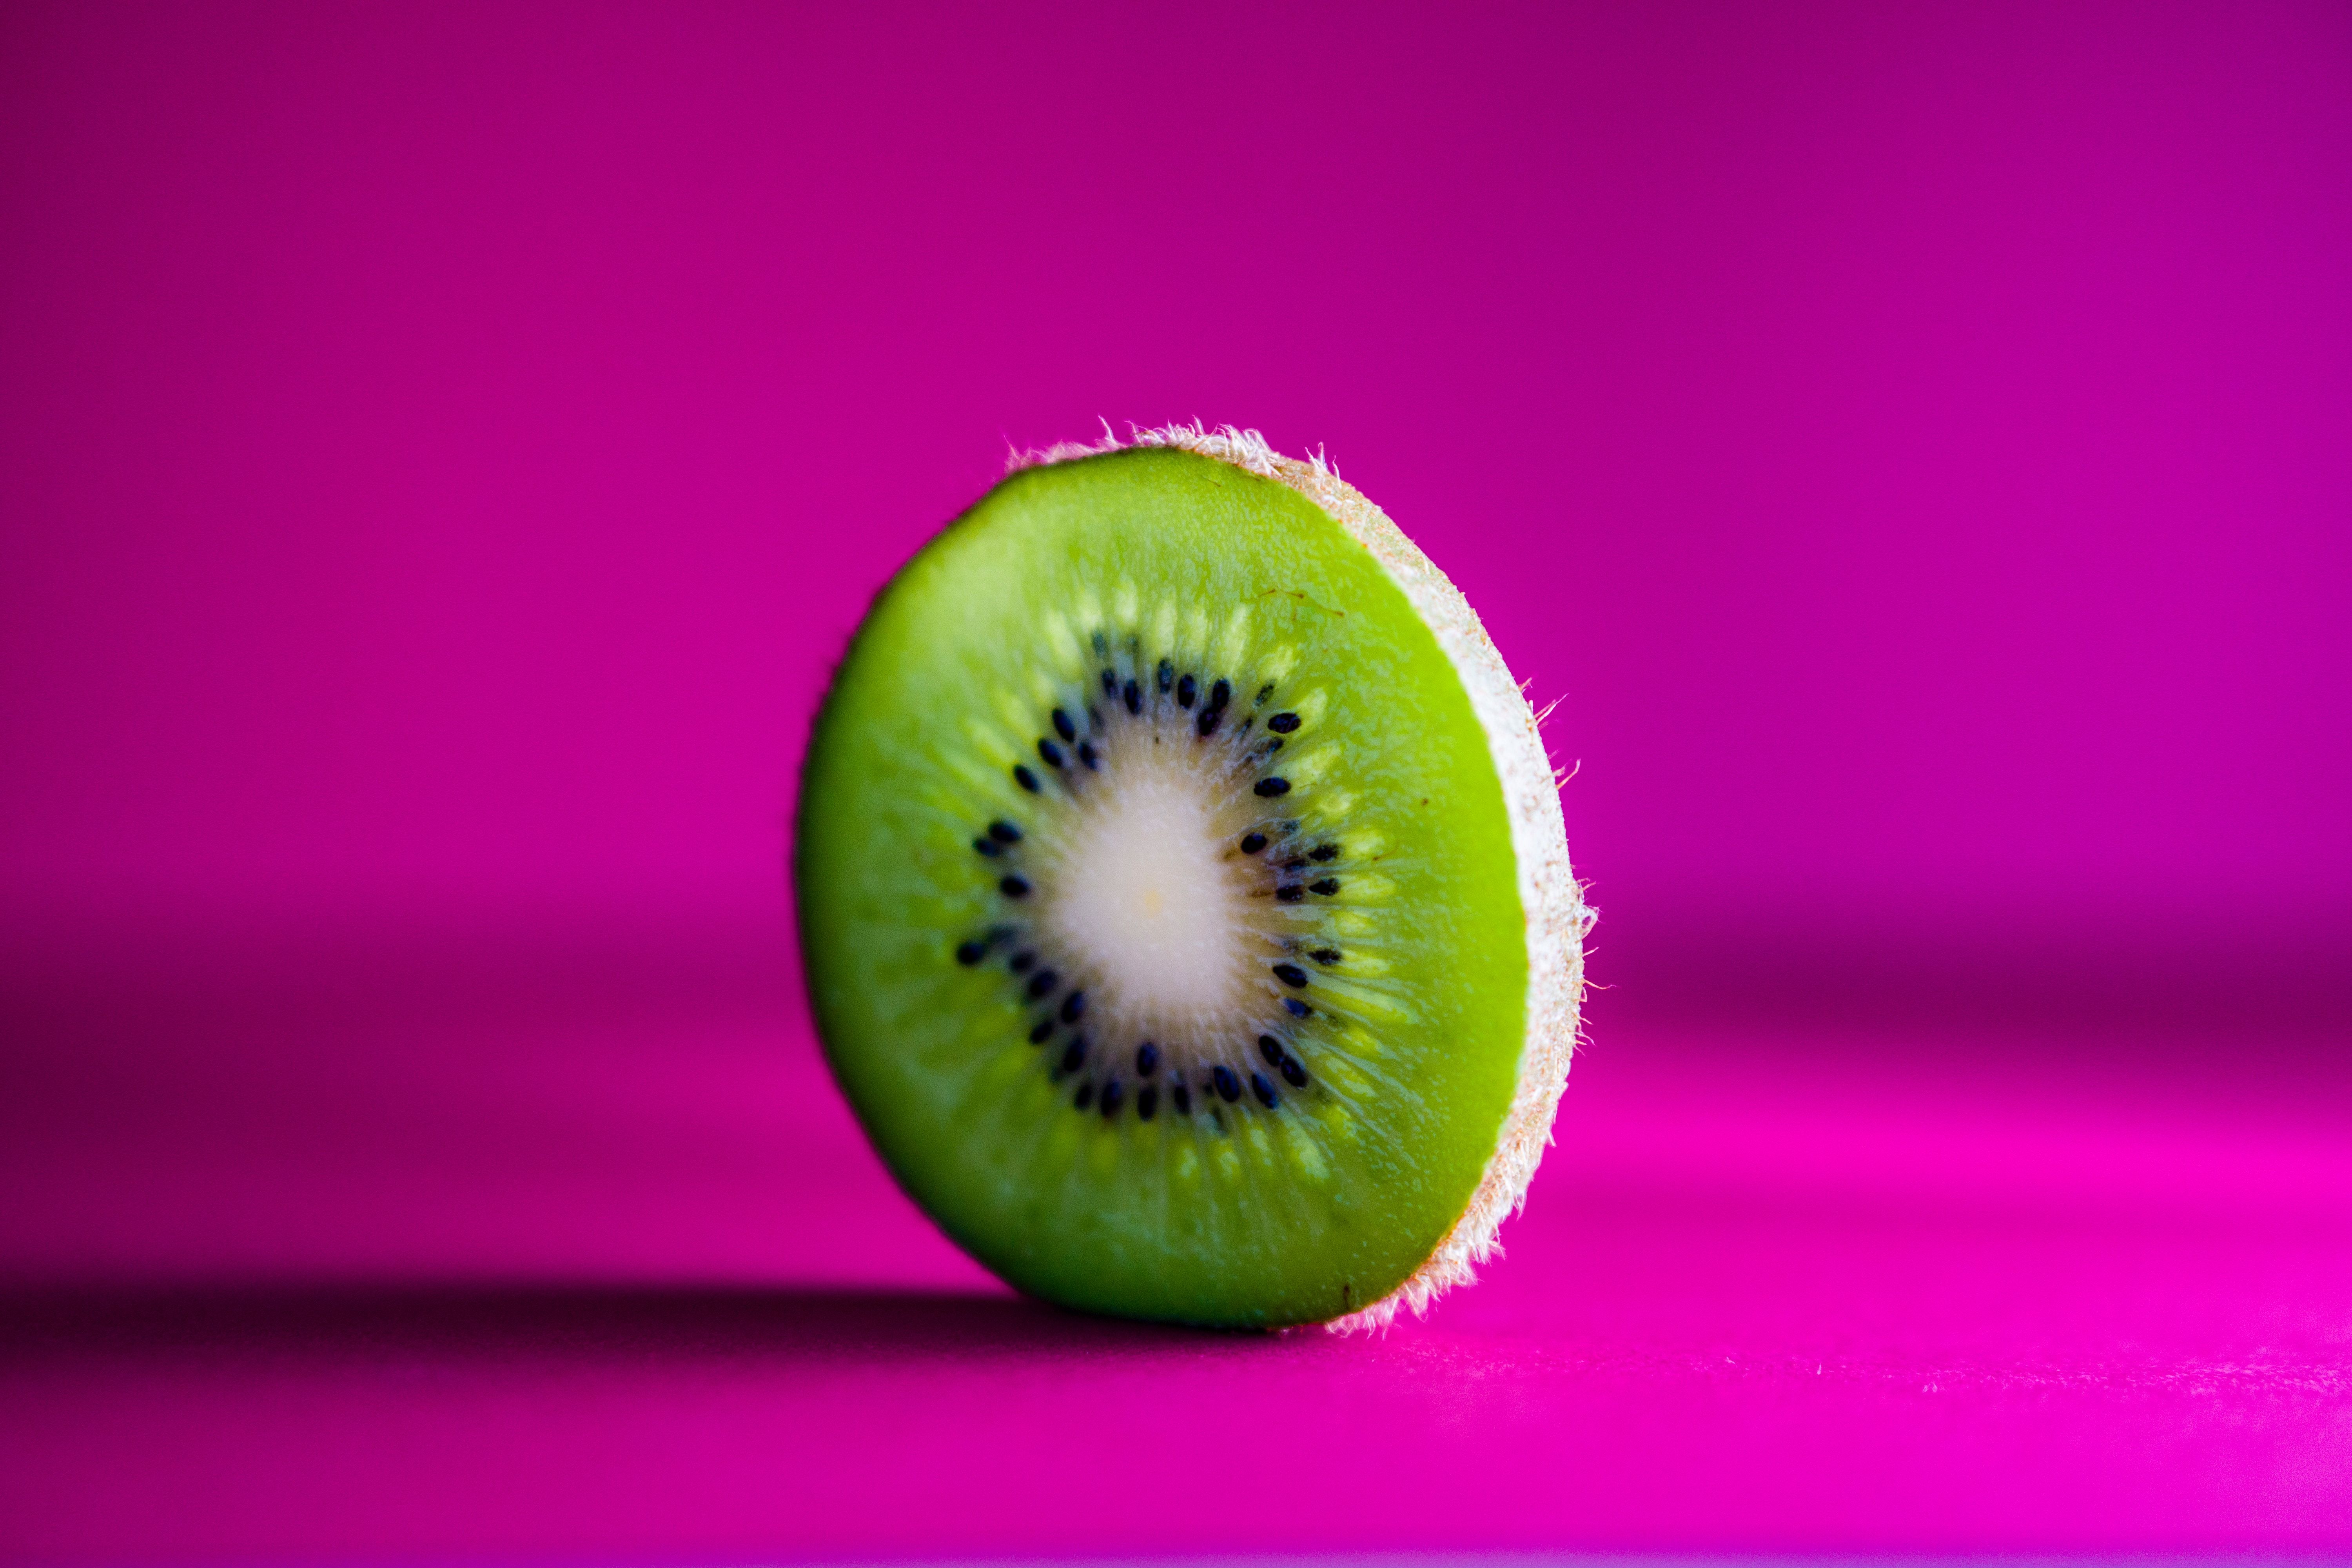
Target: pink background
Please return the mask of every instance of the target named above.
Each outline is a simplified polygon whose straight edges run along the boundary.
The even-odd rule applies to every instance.
[[[1483,1548],[1916,1552],[2352,1546],[2352,16],[2337,5],[1803,5],[1776,7],[1045,9],[9,7],[0,42],[0,1548],[23,1560],[1071,1554]],[[1488,1283],[1381,1341],[1231,1341],[1071,1320],[1000,1293],[889,1189],[822,1077],[797,997],[782,872],[798,750],[830,665],[880,579],[1026,445],[1196,416],[1327,451],[1456,576],[1552,720],[1572,846],[1600,908],[1591,1032],[1544,1177]]]

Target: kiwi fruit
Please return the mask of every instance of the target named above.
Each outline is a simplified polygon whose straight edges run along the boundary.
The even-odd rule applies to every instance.
[[[958,1244],[1017,1289],[1081,1310],[1202,1325],[1379,1324],[1467,1279],[1525,1192],[1549,1136],[1575,1040],[1588,911],[1568,858],[1555,778],[1528,705],[1462,595],[1384,515],[1322,463],[1280,458],[1255,433],[1192,426],[1032,455],[894,576],[856,634],[817,718],[802,779],[793,866],[807,988],[831,1068],[894,1177]]]

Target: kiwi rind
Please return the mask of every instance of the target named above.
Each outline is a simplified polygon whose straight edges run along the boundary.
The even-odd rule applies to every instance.
[[[811,915],[811,896],[851,885],[858,855],[882,848],[870,821],[858,828],[870,842],[846,846],[814,801],[839,797],[856,784],[827,773],[856,773],[857,723],[837,686],[811,749],[794,868],[803,900],[803,937],[813,1000],[834,1067],[895,1173],[955,1238],[1017,1285],[1073,1304],[1199,1321],[1264,1322],[1333,1320],[1342,1328],[1386,1322],[1402,1305],[1421,1310],[1438,1291],[1469,1279],[1474,1265],[1490,1253],[1500,1221],[1519,1204],[1546,1142],[1575,1037],[1583,933],[1591,920],[1568,864],[1554,778],[1527,702],[1462,596],[1379,510],[1323,465],[1279,458],[1254,435],[1193,427],[1143,433],[1130,442],[1055,449],[1020,467],[1089,462],[1121,453],[1223,464],[1286,488],[1367,552],[1442,649],[1485,742],[1508,829],[1486,854],[1516,862],[1497,895],[1516,880],[1526,952],[1509,967],[1524,987],[1523,1005],[1509,1008],[1521,1037],[1515,1077],[1496,1086],[1495,1131],[1462,1173],[1458,1214],[1411,1239],[1393,1263],[1370,1259],[1362,1276],[1389,1286],[1368,1306],[1337,1313],[1319,1297],[1242,1302],[1213,1291],[1191,1296],[1174,1280],[1138,1297],[1134,1283],[1108,1292],[1069,1262],[1083,1247],[1058,1256],[1053,1237],[1009,1247],[1000,1219],[965,1203],[954,1182],[933,1166],[940,1106],[909,1108],[907,1097],[923,1093],[918,1075],[894,1074],[888,1053],[856,1046],[854,1037],[898,1028],[913,1037],[915,1018],[848,1017],[831,978],[852,961],[839,932]],[[905,581],[938,565],[938,542],[885,592],[845,666],[890,657],[867,648]],[[1422,1151],[1445,1165],[1461,1152]]]

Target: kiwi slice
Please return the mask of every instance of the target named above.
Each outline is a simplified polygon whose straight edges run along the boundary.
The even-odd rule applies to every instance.
[[[877,596],[824,700],[803,769],[794,869],[807,987],[832,1068],[895,1177],[958,1243],[1018,1289],[1083,1310],[1218,1326],[1379,1322],[1469,1277],[1531,1179],[1562,1090],[1576,1028],[1587,910],[1570,867],[1553,774],[1527,702],[1461,595],[1383,514],[1322,465],[1278,458],[1255,433],[1181,428],[1047,454],[1013,472],[919,553]]]

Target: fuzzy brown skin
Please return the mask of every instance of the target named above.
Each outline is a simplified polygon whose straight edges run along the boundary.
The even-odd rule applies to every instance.
[[[1595,919],[1571,870],[1558,794],[1559,779],[1543,747],[1537,716],[1464,596],[1389,518],[1319,458],[1303,462],[1276,455],[1257,432],[1193,426],[1138,432],[1126,443],[1108,432],[1098,445],[1066,444],[1014,458],[1014,468],[1074,460],[1136,445],[1192,451],[1286,485],[1310,500],[1374,556],[1432,630],[1457,672],[1486,733],[1506,796],[1526,927],[1528,971],[1526,1032],[1512,1107],[1470,1202],[1438,1246],[1413,1274],[1383,1299],[1327,1325],[1337,1331],[1387,1326],[1402,1306],[1421,1314],[1442,1291],[1475,1280],[1475,1268],[1499,1250],[1496,1237],[1504,1219],[1519,1209],[1547,1145],[1577,1040],[1583,977],[1583,939]]]

